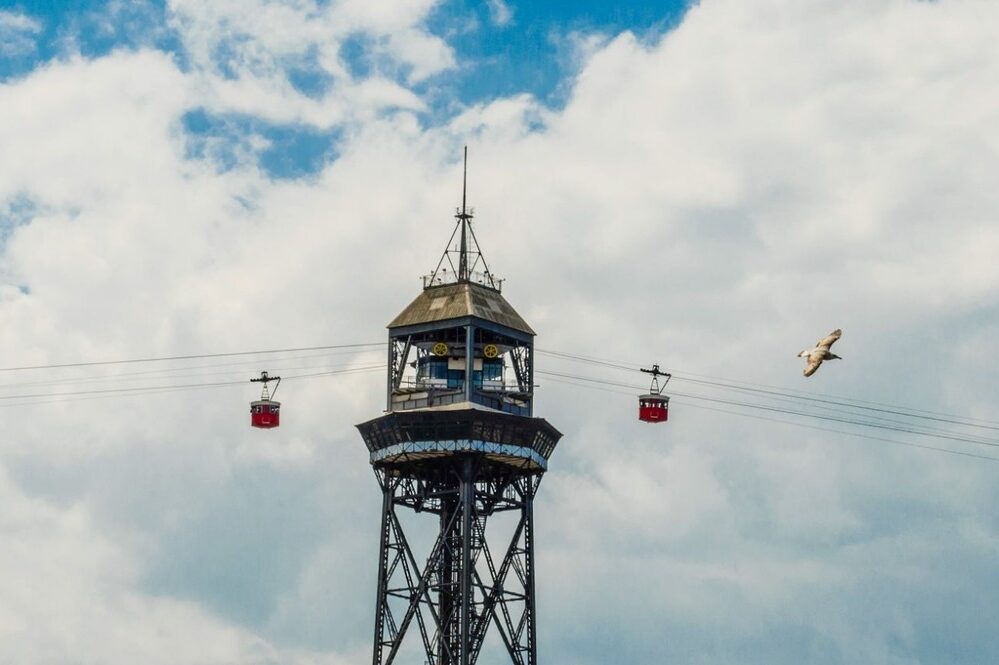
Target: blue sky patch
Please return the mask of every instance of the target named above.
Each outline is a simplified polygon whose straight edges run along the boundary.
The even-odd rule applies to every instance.
[[[270,178],[281,179],[305,177],[318,172],[337,157],[336,147],[342,132],[338,130],[321,130],[305,125],[286,125],[270,123],[242,114],[213,114],[203,109],[197,109],[184,114],[182,121],[186,137],[186,156],[190,159],[211,160],[220,172],[252,164],[258,167]]]
[[[692,0],[639,0],[626,4],[556,0],[540,2],[445,0],[430,13],[425,26],[454,48],[458,66],[417,84],[414,89],[428,102],[427,125],[442,124],[468,106],[527,92],[551,106],[561,106],[569,91],[566,83],[579,65],[572,56],[572,34],[613,36],[627,29],[643,36],[656,36],[679,23]],[[170,26],[165,0],[110,1],[106,0],[39,0],[16,3],[2,10],[29,21],[29,27],[19,35],[19,47],[0,59],[0,81],[25,75],[41,63],[76,53],[92,59],[119,49],[154,48],[170,53],[182,69],[188,66],[187,56],[176,32]],[[271,178],[299,178],[314,174],[335,158],[339,131],[323,131],[301,125],[278,125],[239,114],[212,115],[196,108],[182,118],[189,158],[212,160],[221,172],[252,162]],[[375,75],[387,76],[405,85],[412,68],[391,60],[369,34],[356,33],[342,42],[340,53],[353,78],[362,79]],[[278,62],[291,85],[302,94],[315,99],[323,97],[333,85],[333,78],[321,68],[316,51]],[[234,79],[239,73],[232,63],[241,60],[241,37],[237,33],[217,45],[213,63],[218,73]]]
[[[27,224],[37,214],[38,206],[31,198],[25,195],[19,195],[0,205],[0,251],[4,248],[8,239],[18,227]]]
[[[566,59],[564,36],[574,33],[614,35],[627,29],[640,35],[659,34],[678,24],[693,0],[637,0],[627,3],[556,0],[541,2],[447,0],[438,5],[425,23],[430,31],[446,40],[455,50],[459,67],[419,86],[433,98],[457,97],[463,104],[473,104],[526,91],[547,102],[558,101],[560,81],[573,64]],[[87,57],[98,57],[119,48],[152,47],[172,53],[183,63],[183,49],[175,32],[170,28],[164,0],[134,0],[126,3],[103,0],[34,0],[11,3],[0,10],[23,14],[39,22],[41,30],[32,36],[37,48],[12,56],[0,57],[0,79],[26,74],[40,62],[77,51]],[[376,70],[401,80],[407,74],[406,67],[393,72],[384,71],[385,64],[376,61],[370,37],[360,34],[347,38],[340,51],[355,77],[366,77]],[[313,54],[301,63],[286,63],[292,84],[306,95],[321,96],[331,81],[321,72]],[[215,55],[220,72],[227,72],[226,61],[234,45],[229,43]]]
[[[339,54],[345,63],[351,76],[357,79],[369,77],[373,71],[373,65],[371,52],[373,43],[370,37],[362,33],[356,33],[348,36],[341,44]]]
[[[333,77],[320,67],[318,61],[318,54],[313,47],[304,59],[288,64],[286,71],[289,81],[298,92],[311,98],[318,99],[328,93],[334,81]]]
[[[0,11],[22,15],[36,21],[40,30],[31,34],[35,47],[30,51],[11,57],[0,54],[0,81],[25,75],[41,63],[76,53],[89,58],[101,57],[117,49],[150,47],[177,54],[181,52],[180,43],[175,32],[167,26],[166,4],[161,0],[130,0],[126,3],[103,0],[32,0],[0,4]]]
[[[627,30],[643,36],[660,34],[676,26],[692,4],[692,0],[637,0],[625,4],[594,1],[549,0],[544,2],[508,0],[502,4],[509,12],[509,22],[498,25],[493,2],[472,2],[468,0],[450,0],[438,6],[428,22],[431,31],[445,39],[458,53],[459,69],[435,80],[433,86],[443,88],[432,96],[444,99],[457,97],[465,104],[479,103],[495,98],[528,92],[551,106],[559,106],[565,99],[565,88],[560,84],[567,75],[572,75],[576,66],[567,50],[568,36],[575,33],[614,35]]]

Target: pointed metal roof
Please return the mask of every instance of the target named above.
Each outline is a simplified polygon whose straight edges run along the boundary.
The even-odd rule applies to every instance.
[[[490,272],[480,249],[471,224],[473,213],[467,206],[467,146],[465,146],[464,161],[462,207],[455,212],[456,226],[435,271],[423,278],[424,291],[388,325],[388,329],[473,317],[534,336],[535,332],[501,295],[502,281]],[[458,243],[452,248],[452,243],[457,237]]]
[[[506,300],[499,291],[471,282],[460,282],[441,286],[433,286],[426,289],[388,325],[389,329],[434,322],[473,317],[504,326],[534,336],[535,332]]]

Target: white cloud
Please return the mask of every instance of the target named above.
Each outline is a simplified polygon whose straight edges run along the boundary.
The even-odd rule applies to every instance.
[[[174,0],[169,4],[171,25],[177,30],[191,61],[205,107],[213,111],[247,114],[282,123],[304,123],[325,127],[370,117],[388,108],[422,109],[424,104],[405,87],[455,66],[451,48],[422,25],[435,3],[422,1],[402,4],[355,2],[332,3],[259,1],[249,4],[232,0],[210,3]],[[341,48],[352,38],[366,45],[365,57],[375,63],[374,72],[359,81],[351,72],[352,63],[345,60]],[[309,92],[295,89],[289,74],[297,66],[330,79],[325,90]]]
[[[36,45],[35,41],[38,35],[42,31],[43,27],[40,21],[25,14],[6,10],[0,10],[0,56],[7,57],[23,56],[34,52]]]
[[[14,200],[32,201],[30,222],[14,227],[0,252],[0,366],[377,340],[442,249],[460,182],[459,145],[471,144],[469,192],[490,266],[508,278],[506,296],[540,332],[539,346],[720,376],[990,417],[999,367],[985,349],[997,330],[996,193],[988,179],[999,168],[999,142],[994,138],[997,6],[978,2],[818,2],[705,0],[662,40],[645,45],[627,33],[593,46],[561,111],[522,95],[469,109],[442,128],[424,128],[411,111],[424,103],[407,84],[448,66],[450,50],[421,27],[432,4],[264,4],[173,3],[171,13],[194,63],[188,69],[149,49],[52,63],[0,89],[0,210]],[[922,639],[933,639],[984,663],[996,657],[988,611],[995,597],[995,471],[989,464],[697,410],[677,396],[668,425],[638,426],[631,396],[588,391],[541,379],[538,412],[566,433],[538,499],[542,648],[550,662],[605,663],[608,643],[633,662],[800,662],[821,653],[831,662],[891,663],[921,660]],[[245,427],[248,387],[4,408],[3,534],[10,546],[0,593],[0,654],[16,662],[143,662],[171,653],[173,662],[367,662],[377,493],[353,425],[381,412],[379,374],[287,382],[282,429],[264,434]],[[337,159],[309,180],[271,182],[246,161],[225,172],[184,156],[183,113],[202,107],[283,122],[351,123]],[[412,77],[354,77],[340,58],[339,41],[355,31],[366,34]],[[843,326],[842,361],[802,384],[796,350],[834,326]],[[330,93],[310,98],[291,87],[285,63],[313,56],[336,81]],[[275,361],[287,367],[381,363],[377,353]],[[46,390],[25,384],[56,376],[0,375],[5,391]],[[69,385],[68,389],[174,379],[161,374]],[[265,368],[249,365],[203,369],[237,381]],[[963,625],[961,636],[944,634],[940,612]]]
[[[488,6],[490,18],[494,25],[501,26],[507,26],[512,22],[514,13],[510,6],[503,0],[488,0]]]
[[[0,631],[5,659],[18,662],[71,663],[83,659],[93,662],[205,663],[252,662],[273,662],[273,649],[252,633],[225,626],[192,603],[148,596],[136,592],[137,573],[135,555],[103,535],[84,505],[57,506],[23,495],[6,476],[0,479],[0,495],[4,496],[0,524],[8,539],[0,560],[8,572],[0,583]]]

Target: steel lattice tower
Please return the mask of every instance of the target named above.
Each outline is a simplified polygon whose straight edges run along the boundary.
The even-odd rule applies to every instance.
[[[390,324],[386,415],[358,425],[382,493],[379,561],[372,665],[388,665],[396,660],[406,636],[418,633],[426,663],[437,665],[473,665],[477,661],[490,625],[494,626],[514,665],[537,665],[537,631],[535,606],[534,499],[542,476],[561,434],[544,419],[533,417],[534,332],[501,295],[501,283],[489,271],[476,241],[464,195],[455,230],[434,273],[424,279],[424,291]],[[400,516],[405,510],[424,515],[422,525],[434,524],[437,534],[426,554],[418,559]],[[515,523],[511,539],[490,546],[486,528],[490,518],[501,513],[513,514]]]

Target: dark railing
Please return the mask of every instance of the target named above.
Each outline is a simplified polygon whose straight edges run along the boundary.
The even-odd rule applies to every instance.
[[[460,382],[456,385],[444,387],[435,386],[429,381],[416,381],[408,380],[401,383],[401,389],[393,393],[393,410],[409,410],[448,405],[465,401],[464,382]],[[471,401],[496,410],[521,416],[530,416],[529,395],[517,392],[506,391],[501,383],[495,390],[488,387],[476,386]],[[515,401],[505,398],[509,395],[515,395],[519,398]]]
[[[432,287],[459,283],[458,273],[442,269],[440,272],[422,276],[423,288],[426,289]],[[494,290],[498,292],[502,292],[502,285],[504,280],[496,277],[488,272],[475,271],[471,273],[466,281],[484,286]]]

